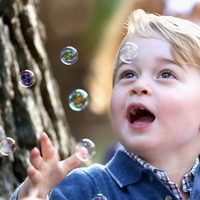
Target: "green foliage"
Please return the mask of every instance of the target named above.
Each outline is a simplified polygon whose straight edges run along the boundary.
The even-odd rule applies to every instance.
[[[89,29],[86,35],[86,41],[90,44],[91,48],[94,47],[93,45],[97,46],[98,43],[104,30],[107,25],[107,24],[115,12],[123,2],[123,0],[94,0],[95,7],[94,9],[92,18],[90,24]]]

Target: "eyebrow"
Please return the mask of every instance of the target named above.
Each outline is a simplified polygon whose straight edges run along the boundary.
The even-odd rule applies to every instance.
[[[163,62],[169,64],[167,63],[171,64],[175,64],[177,65],[179,64],[175,61],[169,58],[164,57],[160,57],[156,59],[160,62]]]
[[[174,60],[169,58],[161,57],[157,59],[159,61],[157,62],[168,64],[173,64],[179,67],[184,70],[186,69],[183,67],[184,66]]]
[[[183,66],[181,64],[170,58],[163,57],[159,57],[155,59],[159,62],[158,63],[172,64],[176,65],[181,68],[183,68]],[[122,61],[120,61],[118,67],[116,68],[120,68],[123,64],[128,64]],[[127,65],[133,64],[131,63]]]
[[[173,64],[174,64],[182,68],[184,67],[177,62],[169,58],[161,57],[158,58],[155,59],[160,63]],[[133,64],[131,63],[128,64],[124,62],[120,60],[119,59],[119,63],[117,69],[118,69],[123,65],[125,64],[126,66],[126,64],[129,65]]]

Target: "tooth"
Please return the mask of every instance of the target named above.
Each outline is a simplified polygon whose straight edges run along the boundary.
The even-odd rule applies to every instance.
[[[145,110],[142,106],[140,109],[141,110]]]
[[[136,111],[133,109],[132,108],[131,113],[132,115],[136,115]]]

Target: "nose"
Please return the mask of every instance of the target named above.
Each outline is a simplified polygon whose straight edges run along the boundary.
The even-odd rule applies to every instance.
[[[137,95],[139,96],[144,95],[151,96],[152,94],[152,90],[150,86],[149,85],[145,85],[141,83],[139,84],[133,85],[131,89],[130,90],[130,94],[133,95]]]

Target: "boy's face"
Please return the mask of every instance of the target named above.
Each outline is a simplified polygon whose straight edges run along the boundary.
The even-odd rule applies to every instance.
[[[190,66],[181,66],[176,64],[171,54],[170,45],[162,36],[156,33],[156,37],[146,38],[136,35],[131,35],[126,39],[122,45],[128,42],[132,42],[138,47],[136,56],[130,64],[121,62],[117,71],[111,101],[112,126],[120,141],[126,148],[141,156],[150,153],[156,154],[160,153],[162,154],[171,151],[176,151],[191,150],[197,148],[197,142],[200,142],[200,135],[199,131],[200,125],[200,73],[198,69]]]

